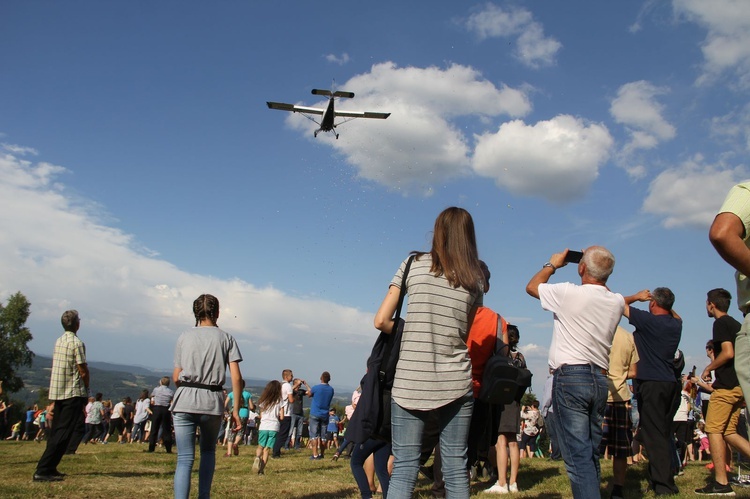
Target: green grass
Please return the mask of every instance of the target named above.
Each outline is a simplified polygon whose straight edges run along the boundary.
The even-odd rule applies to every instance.
[[[63,457],[59,470],[68,474],[65,481],[56,483],[35,483],[31,480],[36,464],[44,448],[44,443],[1,441],[0,447],[0,497],[7,498],[71,497],[80,498],[125,497],[168,497],[172,495],[172,480],[176,462],[176,454],[165,454],[161,448],[154,454],[142,453],[147,446],[140,444],[81,445],[77,454]],[[270,460],[264,476],[255,475],[251,470],[255,447],[240,446],[240,457],[226,458],[218,457],[212,492],[213,497],[333,499],[359,498],[359,494],[349,468],[349,460],[329,461],[308,461],[309,451],[288,452],[280,459]],[[541,459],[522,460],[518,483],[522,493],[511,496],[521,498],[571,498],[570,486],[562,463]],[[710,475],[701,463],[690,463],[684,476],[678,477],[677,483],[682,492],[679,497],[695,497],[693,489],[703,486]],[[646,487],[646,464],[629,467],[626,488],[626,498],[654,497],[651,493],[643,493]],[[602,460],[603,482],[602,487],[603,497],[609,498],[607,486],[611,477],[611,463]],[[479,480],[471,483],[472,497],[495,497],[482,493],[491,483]],[[430,483],[420,476],[415,497],[431,498]],[[192,497],[197,495],[197,458],[192,483]],[[738,497],[750,497],[750,489],[735,488]]]

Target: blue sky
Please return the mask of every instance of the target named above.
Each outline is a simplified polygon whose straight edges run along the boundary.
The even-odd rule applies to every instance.
[[[535,390],[541,391],[553,318],[523,291],[527,281],[554,252],[602,243],[618,258],[609,287],[626,295],[663,285],[673,289],[684,324],[682,347],[690,365],[706,366],[703,347],[712,330],[704,307],[706,290],[722,286],[734,292],[733,272],[716,254],[707,240],[707,229],[730,186],[750,177],[750,4],[741,0],[646,2],[393,2],[333,8],[310,2],[11,2],[0,4],[0,299],[20,289],[32,303],[33,351],[50,355],[63,310],[77,307],[83,318],[81,333],[91,359],[171,370],[173,346],[180,331],[192,325],[191,303],[202,292],[217,294],[223,306],[219,325],[237,336],[245,359],[241,367],[246,377],[277,377],[286,366],[311,381],[330,370],[333,386],[355,387],[376,334],[371,321],[401,260],[412,250],[429,250],[433,220],[442,209],[457,204],[474,216],[481,256],[493,271],[492,288],[484,302],[521,328],[521,347],[535,373]],[[340,140],[326,133],[313,139],[314,124],[302,117],[267,109],[266,100],[315,105],[324,103],[309,90],[328,87],[357,93],[339,108],[391,112],[389,120],[355,120],[339,128]],[[575,269],[567,266],[552,281],[577,280]]]

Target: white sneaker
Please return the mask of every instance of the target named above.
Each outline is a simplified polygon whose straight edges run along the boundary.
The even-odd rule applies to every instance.
[[[513,483],[509,485],[509,492],[513,492],[514,493],[518,492],[518,488],[517,483]]]
[[[260,463],[260,461],[259,457],[255,457],[252,468],[254,471],[258,471]]]
[[[499,485],[499,483],[495,483],[493,486],[488,489],[484,490],[485,493],[498,494],[507,494],[509,491],[508,485]]]

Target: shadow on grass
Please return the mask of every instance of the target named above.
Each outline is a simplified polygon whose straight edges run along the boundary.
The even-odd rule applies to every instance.
[[[351,497],[351,496],[359,493],[359,489],[355,487],[351,487],[346,489],[333,492],[329,492],[313,493],[297,496],[293,496],[297,499],[343,499]]]
[[[128,478],[139,477],[143,478],[147,477],[156,478],[172,478],[174,475],[174,470],[162,472],[148,471],[144,472],[128,471],[116,472],[118,471],[104,472],[100,470],[95,471],[76,473],[77,476],[94,476],[101,477],[124,478]],[[196,474],[197,470],[193,473]]]

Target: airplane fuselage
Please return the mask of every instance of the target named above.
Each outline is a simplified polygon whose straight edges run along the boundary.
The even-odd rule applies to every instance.
[[[331,97],[327,107],[320,124],[320,131],[332,131],[334,127],[335,111],[334,106],[334,97]]]

